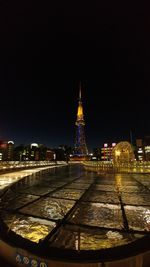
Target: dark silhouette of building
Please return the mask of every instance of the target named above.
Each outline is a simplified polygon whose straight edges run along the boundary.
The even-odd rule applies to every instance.
[[[42,144],[33,143],[28,145],[23,145],[23,144],[16,147],[15,146],[14,153],[14,160],[25,161],[37,161],[50,160],[54,160],[54,154],[56,153]]]

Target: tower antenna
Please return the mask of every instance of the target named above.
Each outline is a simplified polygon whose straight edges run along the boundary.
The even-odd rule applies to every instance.
[[[130,143],[133,144],[133,140],[132,131],[130,128]]]
[[[81,80],[79,83],[79,99],[81,102]]]

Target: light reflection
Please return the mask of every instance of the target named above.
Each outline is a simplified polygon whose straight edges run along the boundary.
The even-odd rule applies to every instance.
[[[125,211],[128,221],[129,227],[134,230],[144,230],[149,231],[150,229],[150,207],[145,207],[137,206],[139,207],[127,205],[125,207]]]
[[[44,169],[50,168],[48,167],[42,167],[40,168],[41,167],[34,169],[23,170],[10,173],[2,174],[0,174],[0,188],[1,190],[4,189],[10,185],[18,181],[27,176],[31,175],[40,171]],[[11,165],[10,167],[12,167]],[[4,166],[3,168],[5,168]]]
[[[71,220],[74,223],[79,224],[83,224],[93,226],[106,227],[119,229],[123,228],[122,214],[119,205],[112,204],[94,203],[84,203],[80,205],[80,206],[76,211]]]
[[[5,219],[5,223],[7,223],[8,227],[17,234],[21,235],[22,237],[30,240],[37,243],[41,240],[44,239],[47,234],[52,231],[52,229],[57,225],[53,222],[52,222],[44,220],[38,218],[38,219],[31,217],[21,216],[21,217],[18,215],[11,217],[12,216],[7,216],[7,219]]]
[[[118,189],[122,186],[122,176],[119,174],[118,173],[115,177],[116,181],[116,185]]]
[[[60,229],[59,233],[54,241],[50,243],[50,246],[55,247],[67,249],[71,249],[79,251],[82,250],[97,250],[111,248],[118,246],[122,246],[142,237],[144,236],[142,235],[135,235],[137,236],[132,235],[132,239],[130,234],[117,232],[118,231],[93,230],[85,229],[76,229],[66,225],[62,228],[64,229]]]
[[[75,203],[73,200],[55,199],[47,197],[45,198],[38,200],[32,204],[30,204],[20,210],[23,214],[24,213],[31,215],[39,216],[44,218],[58,220],[58,219],[62,219],[67,212],[72,208]]]
[[[146,183],[147,187],[150,186],[149,178],[145,179],[146,175],[141,182],[139,176],[134,178],[129,175],[117,175],[114,180],[114,175],[109,177],[106,175],[97,180],[95,185],[80,205],[69,220],[75,224],[84,225],[84,230],[80,231],[73,229],[70,231],[63,231],[61,236],[56,235],[56,242],[52,243],[55,246],[74,249],[78,251],[82,249],[93,249],[109,248],[132,242],[134,239],[141,238],[142,235],[130,235],[121,233],[125,231],[120,203],[118,200],[118,191],[115,187],[119,188],[119,192],[122,193],[121,197],[128,223],[130,229],[135,230],[146,231],[150,230],[150,211],[148,199],[149,193],[143,192],[142,194],[141,187],[137,182],[138,178],[142,184]],[[25,215],[18,218],[18,215],[9,221],[5,220],[11,229],[22,236],[37,243],[46,236],[51,230],[55,226],[47,224],[48,220],[61,220],[74,205],[76,201],[64,200],[60,198],[73,199],[79,199],[93,180],[88,175],[82,176],[74,181],[73,176],[59,175],[60,181],[57,176],[52,179],[44,175],[34,175],[37,170],[23,170],[25,171],[15,172],[11,174],[0,175],[0,188],[20,180],[23,177],[28,176],[32,173],[32,177],[28,177],[18,185],[12,193],[12,199],[8,193],[6,201],[10,211],[15,213],[13,208],[20,208],[19,213],[21,212]],[[25,206],[23,205],[28,202],[27,197],[28,194],[36,195],[35,200],[38,194],[42,195],[49,194],[32,203]],[[57,188],[68,182],[72,182],[62,189]],[[105,230],[105,234],[101,229],[111,228],[112,231]],[[139,203],[145,207],[136,207]],[[35,222],[33,217],[34,215],[38,217]],[[101,230],[92,231],[95,227]],[[14,193],[16,202],[13,201]],[[90,225],[90,231],[86,230]],[[21,196],[20,200],[17,195]],[[4,210],[6,208],[1,205]],[[32,220],[27,219],[32,217]],[[41,220],[40,218],[46,218]]]

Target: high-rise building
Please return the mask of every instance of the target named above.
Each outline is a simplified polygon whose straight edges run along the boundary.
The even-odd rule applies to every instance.
[[[8,161],[11,160],[13,160],[14,156],[14,142],[12,141],[8,141],[7,146],[7,155]]]
[[[83,108],[81,96],[81,85],[80,83],[79,96],[78,106],[77,113],[77,117],[75,125],[76,125],[76,132],[75,149],[75,155],[80,156],[84,156],[88,155],[88,151],[86,143],[85,134],[84,130],[85,124],[83,112]]]

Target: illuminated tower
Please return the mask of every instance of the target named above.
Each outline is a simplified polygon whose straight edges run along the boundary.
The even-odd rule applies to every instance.
[[[79,99],[77,113],[77,119],[75,124],[76,126],[76,133],[75,150],[75,154],[81,156],[87,155],[88,154],[88,150],[86,144],[84,128],[85,124],[83,112],[83,109],[81,97],[81,86],[80,84],[79,95]]]

